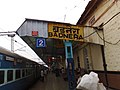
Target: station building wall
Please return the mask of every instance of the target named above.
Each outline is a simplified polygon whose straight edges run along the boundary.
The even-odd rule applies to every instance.
[[[78,63],[77,59],[79,56],[80,63],[80,67],[85,69],[92,70],[102,70],[103,72],[103,64],[101,50],[101,46],[96,44],[87,44],[89,45],[84,45],[80,47],[78,47],[74,50],[73,54],[74,52],[73,56],[74,54],[74,58],[75,68],[78,68]],[[85,53],[84,49],[86,49],[87,53],[87,55],[85,55]],[[85,61],[87,58],[88,61],[87,62]]]
[[[87,20],[84,24],[85,25],[98,26],[103,24],[103,30],[101,34],[101,31],[98,31],[99,35],[103,38],[104,36],[104,40],[101,41],[106,41],[102,43],[97,39],[97,42],[92,41],[96,39],[94,38],[99,38],[97,37],[99,36],[90,37],[86,39],[86,42],[92,43],[92,45],[90,45],[91,55],[92,56],[91,59],[93,64],[92,65],[93,68],[92,69],[99,74],[100,80],[102,82],[106,85],[104,70],[102,60],[102,55],[100,50],[101,50],[100,45],[103,45],[104,45],[105,57],[106,62],[107,66],[107,75],[109,87],[119,90],[120,88],[120,84],[119,86],[120,80],[120,47],[120,14],[120,0],[102,0],[102,2],[95,6],[97,7],[89,14],[89,18]],[[90,34],[90,28],[89,31],[84,31],[84,35],[86,34]],[[90,21],[94,16],[94,19],[91,24]],[[97,44],[101,44],[99,45],[95,45]],[[91,0],[93,1],[95,0]],[[97,43],[95,44],[93,43]]]

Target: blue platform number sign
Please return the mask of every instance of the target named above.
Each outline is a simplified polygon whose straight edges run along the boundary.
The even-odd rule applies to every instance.
[[[45,47],[46,46],[46,42],[44,38],[37,38],[36,41],[36,47]]]

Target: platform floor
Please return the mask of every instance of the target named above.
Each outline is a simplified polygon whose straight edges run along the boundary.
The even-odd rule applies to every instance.
[[[36,85],[30,86],[32,87],[28,90],[68,90],[68,83],[69,82],[65,81],[64,80],[61,76],[57,77],[56,77],[54,73],[49,73],[45,78],[44,82],[40,81],[42,80],[37,80],[39,81],[34,84]],[[113,89],[107,89],[110,90],[115,90]]]
[[[35,85],[34,85],[28,90],[68,90],[68,82],[63,80],[63,78],[61,76],[57,77],[56,77],[54,73],[50,73],[46,76],[48,77],[45,77],[45,78],[44,82],[43,82],[39,80],[38,81]]]

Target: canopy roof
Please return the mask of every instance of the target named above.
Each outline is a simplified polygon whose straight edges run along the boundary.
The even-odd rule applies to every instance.
[[[60,57],[64,58],[65,56],[64,46],[63,39],[52,38],[48,38],[48,23],[62,24],[68,26],[69,26],[72,24],[59,22],[48,21],[42,20],[30,19],[26,19],[22,24],[17,30],[16,33],[28,44],[41,59],[46,63],[48,63],[48,58],[54,57],[57,58],[62,58]],[[44,47],[37,47],[37,43],[36,43],[39,38],[45,39],[45,43],[46,43]],[[74,41],[73,46],[76,46],[76,44],[80,44],[80,42],[76,41]],[[76,25],[71,25],[74,27]]]

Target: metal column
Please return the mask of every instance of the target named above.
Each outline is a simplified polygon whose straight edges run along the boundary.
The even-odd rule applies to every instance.
[[[74,72],[74,65],[73,56],[72,47],[72,43],[69,41],[64,41],[65,46],[65,50],[67,63],[67,70],[68,80],[69,86],[69,90],[75,90],[76,86],[76,84]]]

